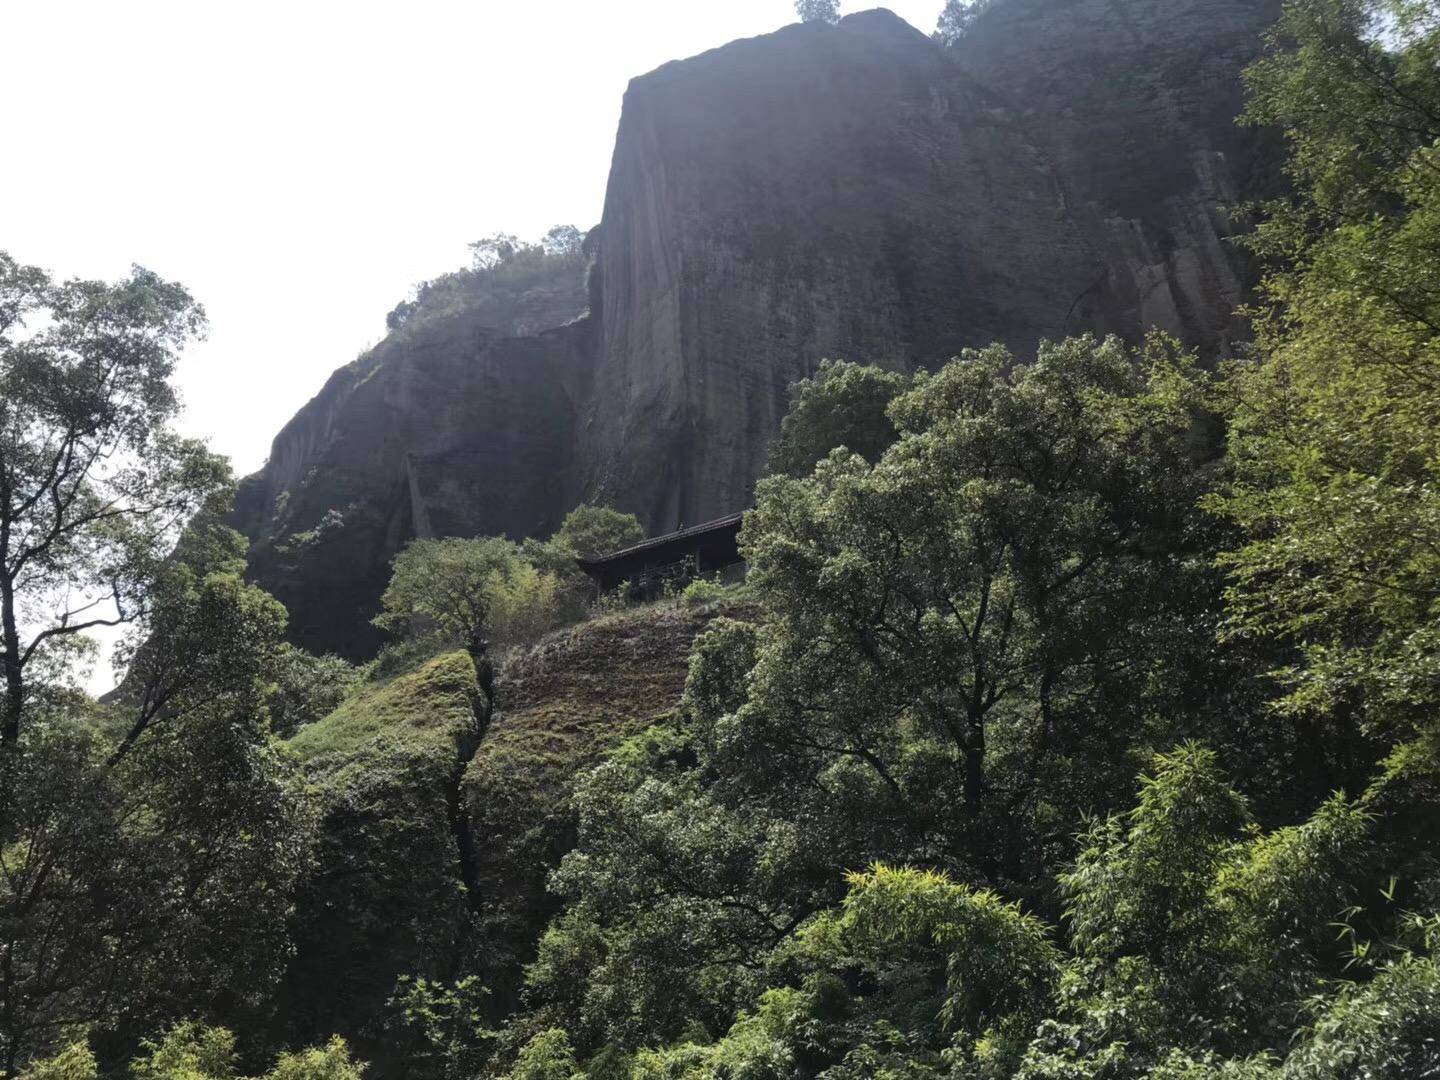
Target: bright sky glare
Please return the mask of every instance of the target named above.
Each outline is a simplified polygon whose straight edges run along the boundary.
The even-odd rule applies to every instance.
[[[533,238],[557,222],[586,228],[598,221],[626,81],[667,62],[795,21],[791,0],[390,0],[254,0],[241,4],[169,0],[0,0],[0,67],[11,90],[0,176],[0,249],[65,276],[116,277],[136,262],[187,285],[209,310],[211,336],[188,353],[179,372],[187,433],[205,436],[244,474],[259,468],[279,427],[341,366],[379,339],[387,312],[419,281],[466,263],[466,242],[502,230]],[[944,0],[893,0],[886,6],[928,33]],[[849,0],[845,12],[873,5]]]

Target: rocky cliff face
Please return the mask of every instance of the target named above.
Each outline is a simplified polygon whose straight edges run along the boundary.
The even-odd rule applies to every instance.
[[[511,319],[479,304],[401,330],[333,380],[279,436],[266,471],[246,482],[238,517],[257,544],[253,573],[289,605],[302,643],[361,655],[376,644],[366,621],[399,546],[415,535],[548,532],[567,508],[586,496],[635,511],[657,532],[743,508],[786,406],[788,386],[828,355],[906,365],[937,363],[966,346],[1001,340],[1023,355],[1042,337],[1091,330],[1135,336],[1159,325],[1218,358],[1245,332],[1232,314],[1251,277],[1222,208],[1255,192],[1264,179],[1263,136],[1233,126],[1243,101],[1239,72],[1256,54],[1281,0],[1000,0],[959,46],[946,50],[886,11],[861,12],[835,26],[795,26],[668,65],[633,82],[626,96],[583,318],[562,305]]]
[[[582,461],[590,485],[662,529],[743,507],[786,403],[786,387],[826,356],[922,365],[997,339],[1024,354],[1039,338],[1089,330],[1135,335],[1156,324],[1218,356],[1244,331],[1231,316],[1249,276],[1220,209],[1250,189],[1256,139],[1232,124],[1243,103],[1239,76],[1280,5],[1252,0],[1001,0],[957,49],[944,50],[884,10],[853,15],[838,26],[796,26],[660,69],[630,85],[604,215],[602,353]]]
[[[360,657],[374,654],[381,635],[371,624],[396,551],[414,537],[493,534],[546,535],[557,526],[566,506],[582,404],[587,400],[591,369],[591,323],[583,319],[527,337],[502,337],[470,311],[462,310],[407,325],[358,361],[333,375],[323,390],[277,435],[265,470],[243,481],[236,502],[237,525],[252,538],[251,571],[291,612],[291,637],[310,649]]]

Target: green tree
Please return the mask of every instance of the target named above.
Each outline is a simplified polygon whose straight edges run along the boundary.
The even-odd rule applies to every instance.
[[[905,376],[880,368],[843,361],[823,360],[815,375],[790,386],[790,408],[782,421],[780,436],[771,452],[770,471],[800,476],[808,473],[833,450],[842,446],[873,464],[898,436],[887,410],[889,405],[910,383]]]
[[[310,817],[291,762],[271,739],[263,701],[284,628],[284,610],[264,592],[242,582],[244,540],[226,528],[196,525],[155,577],[144,620],[127,650],[130,671],[107,706],[56,697],[29,706],[31,719],[17,743],[0,869],[0,1065],[8,1071],[70,1034],[90,1032],[112,1045],[201,1004],[256,1010],[273,987],[288,945],[286,925],[293,887],[310,858]]]
[[[583,305],[586,268],[585,234],[571,225],[557,225],[536,242],[523,241],[513,234],[500,233],[471,243],[472,265],[417,284],[412,298],[401,302],[386,317],[387,330],[398,331],[419,318],[463,309],[471,311],[493,326],[533,326],[528,320],[554,308],[555,296],[569,294]]]
[[[124,757],[153,724],[179,721],[192,712],[233,705],[237,716],[250,712],[250,721],[262,714],[256,691],[277,670],[286,618],[284,608],[263,590],[243,583],[247,542],[235,531],[204,517],[194,520],[171,556],[151,578],[146,615],[116,651],[116,659],[126,676],[115,696],[127,725],[112,754],[112,762]]]
[[[448,984],[420,977],[402,976],[397,980],[395,992],[389,1004],[396,1015],[396,1025],[408,1031],[416,1047],[407,1057],[408,1068],[421,1075],[446,1080],[459,1080],[484,1074],[497,1033],[486,1023],[488,993],[475,976],[467,976]]]
[[[938,953],[945,965],[944,988],[933,1022],[934,1029],[960,1033],[972,1046],[989,1042],[989,1056],[1012,1062],[1028,1042],[1039,1022],[1052,1010],[1062,959],[1044,923],[993,893],[955,884],[942,874],[878,866],[866,873],[852,874],[837,926],[851,955],[869,953],[881,962],[892,961],[905,945],[915,944]]]
[[[524,555],[539,570],[556,578],[560,584],[559,621],[572,621],[582,618],[595,597],[596,587],[578,566],[577,559],[594,557],[626,548],[645,540],[645,532],[638,518],[606,506],[581,504],[567,514],[560,527],[547,541],[526,540],[522,548]]]
[[[536,1034],[522,1049],[513,1068],[509,1074],[510,1080],[572,1080],[581,1074],[568,1038],[564,1031],[557,1029],[549,1029]]]
[[[839,22],[839,0],[795,0],[795,10],[801,21],[806,23],[817,22],[832,24]]]
[[[21,1075],[26,1080],[96,1080],[99,1072],[97,1059],[86,1043],[72,1043],[50,1058],[32,1062]]]
[[[0,252],[0,665],[4,674],[0,738],[7,756],[19,739],[32,686],[29,674],[52,651],[88,628],[129,622],[146,608],[150,580],[184,524],[203,506],[216,506],[229,487],[228,467],[198,442],[181,438],[170,428],[180,405],[168,380],[180,349],[204,329],[203,311],[184,289],[140,268],[120,282],[76,281],[57,283],[39,268],[22,266]]]
[[[547,255],[558,256],[574,256],[580,254],[586,235],[573,225],[558,225],[551,228],[541,241],[541,246]]]
[[[589,558],[619,550],[637,544],[645,539],[645,532],[638,518],[632,514],[622,513],[609,507],[581,504],[567,514],[560,527],[549,541],[563,548],[577,558]]]
[[[1440,1069],[1440,1042],[1434,1035],[1440,1028],[1440,964],[1434,959],[1409,956],[1388,965],[1371,983],[1344,987],[1334,1000],[1328,1001],[1310,1030],[1309,1037],[1286,1062],[1280,1080],[1347,1080],[1358,1077],[1376,1080],[1401,1080],[1433,1074]]]
[[[682,734],[662,727],[634,740],[581,781],[572,799],[579,821],[579,842],[552,878],[552,886],[571,902],[569,913],[546,932],[527,980],[534,996],[547,1002],[546,1020],[568,1029],[580,1050],[615,1041],[629,1048],[674,1039],[688,1026],[702,1025],[717,1033],[764,987],[759,977],[766,953],[815,906],[804,903],[812,880],[825,872],[803,863],[804,836],[762,808],[738,809],[707,789],[699,770],[679,767],[695,750]],[[688,972],[688,978],[657,981],[655,973],[666,970]],[[827,853],[816,844],[813,857],[828,869]]]
[[[945,868],[966,881],[1017,882],[1041,898],[1083,811],[1110,805],[1133,773],[1132,746],[1167,729],[1154,715],[1179,702],[1201,723],[1203,695],[1176,686],[1176,657],[1212,650],[1214,579],[1195,502],[1207,475],[1190,460],[1195,389],[1190,372],[1161,348],[1139,358],[1119,343],[1085,340],[1045,346],[1033,364],[1017,364],[1002,348],[966,355],[916,384],[889,406],[899,436],[874,465],[838,450],[809,476],[766,479],[742,535],[760,615],[753,623],[719,620],[694,645],[682,722],[653,730],[581,780],[574,797],[580,838],[552,880],[571,907],[542,944],[531,987],[583,1050],[611,1040],[632,1047],[674,1038],[691,1021],[719,1032],[763,991],[766,959],[802,919],[841,900],[844,870],[883,858]],[[650,972],[692,970],[692,979],[656,982]]]
[[[172,1027],[157,1039],[144,1041],[141,1054],[131,1061],[128,1072],[130,1080],[237,1080],[239,1075],[236,1039],[229,1030],[188,1019]],[[361,1080],[366,1063],[354,1061],[344,1040],[333,1038],[324,1046],[281,1054],[263,1080]],[[23,1075],[26,1080],[96,1080],[99,1074],[98,1063],[85,1044],[77,1042],[47,1061],[33,1063]]]
[[[742,534],[752,584],[773,614],[762,621],[748,701],[724,727],[726,740],[777,760],[847,759],[896,791],[905,786],[895,774],[912,735],[932,739],[941,756],[953,755],[973,851],[994,850],[988,832],[1029,800],[1049,757],[1105,752],[1105,725],[1117,723],[1170,655],[1189,648],[1195,604],[1205,602],[1204,556],[1193,507],[1207,480],[1189,457],[1197,395],[1193,375],[1159,343],[1137,358],[1119,342],[1086,338],[1042,346],[1034,363],[1018,363],[1001,347],[968,353],[896,399],[889,412],[901,436],[872,468],[858,457],[837,451],[809,477],[763,480]]]
[[[472,251],[474,268],[478,270],[491,270],[512,260],[517,254],[529,247],[512,234],[499,233],[468,244]]]
[[[1188,743],[1157,757],[1141,780],[1139,800],[1129,812],[1091,823],[1074,864],[1060,879],[1068,904],[1070,960],[1058,1008],[1029,1051],[1024,1080],[1071,1075],[1151,1076],[1147,1070],[1164,1061],[1156,1077],[1270,1076],[1263,1062],[1202,1065],[1206,1055],[1282,1054],[1291,1048],[1320,992],[1340,979],[1348,960],[1332,921],[1377,879],[1379,857],[1367,813],[1344,797],[1334,797],[1306,822],[1265,833],[1255,830],[1249,805],[1228,783],[1211,749]]]
[[[279,652],[272,667],[273,681],[266,702],[273,729],[282,738],[289,737],[302,727],[320,719],[337,708],[357,683],[359,676],[357,669],[341,657],[333,655],[315,656],[291,645],[285,645]]]
[[[554,575],[537,569],[516,544],[499,537],[475,538],[416,539],[396,557],[390,583],[381,600],[383,610],[374,624],[399,635],[432,629],[462,645],[474,659],[486,698],[493,700],[493,680],[489,650],[492,641],[507,643],[529,640],[554,624],[560,583]]]
[[[1279,126],[1286,134],[1291,195],[1266,205],[1252,245],[1271,265],[1255,312],[1257,360],[1236,369],[1228,383],[1232,484],[1211,504],[1243,527],[1246,542],[1227,556],[1231,634],[1276,640],[1296,649],[1294,662],[1279,667],[1283,712],[1348,732],[1347,756],[1363,768],[1372,754],[1364,739],[1404,737],[1432,725],[1440,695],[1440,491],[1435,482],[1440,452],[1440,293],[1435,252],[1440,248],[1440,82],[1434,75],[1440,36],[1433,3],[1416,0],[1293,0],[1273,34],[1269,53],[1249,72],[1251,123]]]

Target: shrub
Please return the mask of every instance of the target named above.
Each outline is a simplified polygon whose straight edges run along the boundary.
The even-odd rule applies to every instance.
[[[694,608],[711,603],[718,599],[723,593],[723,586],[716,579],[698,578],[686,585],[680,595],[681,602],[687,607]]]

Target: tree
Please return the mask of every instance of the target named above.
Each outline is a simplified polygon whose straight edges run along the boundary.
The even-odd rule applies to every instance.
[[[819,22],[829,24],[839,23],[839,0],[795,0],[795,11],[803,23]]]
[[[579,255],[584,243],[585,235],[573,225],[558,225],[551,228],[541,240],[540,245],[546,255],[552,256],[571,257]]]
[[[848,757],[897,789],[900,745],[908,732],[927,733],[956,758],[974,853],[995,845],[980,817],[992,811],[1007,819],[1029,797],[1049,755],[1107,754],[1101,732],[1123,712],[1104,703],[1133,697],[1186,636],[1206,581],[1194,504],[1206,481],[1190,457],[1190,435],[1197,399],[1194,378],[1158,341],[1138,358],[1116,340],[1081,339],[1041,346],[1035,363],[1018,363],[1000,346],[964,355],[893,401],[889,414],[900,436],[875,465],[838,450],[809,477],[764,479],[741,536],[752,584],[773,614],[762,621],[747,703],[725,722],[726,738],[772,760]],[[994,774],[991,748],[1000,735],[1006,775]]]
[[[1212,648],[1214,580],[1194,503],[1207,474],[1190,459],[1197,376],[1159,343],[1138,356],[1117,341],[1082,340],[1043,346],[1035,363],[1018,363],[1001,347],[964,355],[899,395],[888,407],[898,437],[873,463],[838,449],[808,476],[766,478],[741,534],[759,615],[753,623],[719,620],[694,644],[681,722],[647,732],[577,784],[578,845],[552,880],[572,906],[543,942],[530,986],[582,1048],[613,1040],[632,1047],[674,1038],[693,1020],[716,1032],[761,992],[769,955],[807,917],[841,901],[844,871],[882,858],[944,868],[964,881],[1020,882],[1043,902],[1064,845],[1088,810],[1109,805],[1130,776],[1133,743],[1166,728],[1152,716],[1185,699],[1172,676],[1179,656]],[[696,971],[692,979],[655,982],[647,972]]]
[[[1292,194],[1258,208],[1264,218],[1250,244],[1270,264],[1256,311],[1256,360],[1238,367],[1228,382],[1232,483],[1211,504],[1243,528],[1245,543],[1227,555],[1231,635],[1273,640],[1297,650],[1277,673],[1286,692],[1278,707],[1286,715],[1322,721],[1344,733],[1349,758],[1365,765],[1365,738],[1406,736],[1431,725],[1440,699],[1440,584],[1440,489],[1434,483],[1440,447],[1440,297],[1435,253],[1440,244],[1440,84],[1434,75],[1440,35],[1433,4],[1422,0],[1294,0],[1271,37],[1269,52],[1249,73],[1249,123],[1279,126],[1286,134]]]
[[[967,34],[977,18],[993,5],[994,0],[947,0],[939,18],[933,39],[944,45],[955,45]]]
[[[492,236],[468,244],[473,254],[473,269],[480,271],[492,270],[505,264],[528,247],[514,235],[506,233],[497,233]]]
[[[488,652],[492,641],[513,642],[528,640],[549,628],[555,617],[560,583],[553,574],[536,569],[516,545],[499,537],[470,539],[454,538],[415,540],[396,557],[391,580],[382,598],[382,613],[374,619],[376,625],[400,635],[430,628],[461,644],[473,657],[485,696],[493,702],[493,679]]]
[[[758,992],[765,954],[815,906],[804,903],[814,874],[798,855],[803,851],[830,868],[823,844],[808,847],[763,807],[737,807],[708,790],[701,769],[678,767],[696,748],[679,732],[662,728],[645,733],[581,779],[571,800],[578,818],[579,842],[552,877],[552,888],[571,901],[569,911],[546,932],[527,978],[531,994],[547,1003],[546,1020],[564,1025],[581,1049],[613,1041],[632,1047],[674,1039],[690,1024],[721,1031],[737,1009]],[[652,974],[664,970],[695,973],[690,979],[657,980]],[[780,876],[764,872],[783,854],[793,855]],[[765,841],[777,832],[773,849]]]
[[[646,536],[637,516],[619,512],[609,507],[581,504],[568,514],[557,531],[545,542],[527,538],[522,547],[523,554],[540,571],[554,576],[561,585],[557,621],[566,622],[582,619],[595,597],[596,587],[580,568],[576,560],[610,553],[640,543]]]
[[[1283,1076],[1346,1077],[1345,1062],[1360,1059],[1380,1076],[1409,1076],[1436,1062],[1433,1026],[1440,998],[1435,962],[1407,950],[1376,965],[1372,983],[1363,956],[1335,937],[1336,912],[1354,912],[1379,871],[1373,817],[1355,802],[1335,795],[1302,823],[1262,832],[1208,748],[1189,742],[1152,758],[1133,806],[1087,826],[1077,856],[1059,878],[1067,905],[1064,925],[1050,925],[994,891],[966,885],[934,871],[880,865],[845,876],[839,901],[786,929],[759,955],[725,967],[711,951],[721,912],[763,906],[765,882],[787,878],[809,853],[805,836],[773,841],[749,892],[723,887],[736,864],[735,829],[775,830],[753,814],[718,824],[703,801],[670,809],[660,774],[615,801],[604,823],[601,791],[589,813],[632,845],[630,877],[615,865],[582,867],[590,851],[569,861],[579,873],[609,878],[557,921],[542,946],[534,988],[559,1005],[531,1019],[535,1028],[559,1020],[577,1052],[608,1038],[663,1049],[642,1051],[635,1058],[637,1076],[724,1075],[872,1077],[1014,1076],[1021,1080],[1122,1077],[1174,1080],[1278,1080]],[[727,1024],[694,1010],[725,981],[749,976],[762,984]],[[646,907],[629,925],[604,921],[617,905]],[[667,864],[657,863],[665,830],[679,834]],[[677,1023],[684,1016],[703,1018],[717,1038]],[[595,776],[613,772],[637,751],[632,744]],[[1440,938],[1440,922],[1431,919],[1427,950]],[[629,799],[647,804],[634,816]]]
[[[263,702],[284,631],[284,611],[274,599],[242,581],[244,538],[215,524],[196,523],[154,579],[145,617],[124,653],[130,660],[126,680],[106,706],[50,695],[31,699],[12,765],[12,788],[0,858],[0,1067],[7,1071],[68,1033],[87,1030],[114,1043],[200,1005],[256,1008],[277,977],[288,944],[286,925],[292,890],[309,857],[310,820],[291,760],[271,740]]]
[[[144,1040],[141,1054],[129,1063],[129,1080],[239,1080],[238,1055],[235,1036],[225,1028],[208,1026],[194,1020],[185,1020],[166,1030],[159,1038]],[[367,1064],[353,1060],[343,1039],[333,1038],[324,1046],[280,1054],[273,1067],[262,1080],[360,1080]],[[96,1080],[100,1073],[95,1057],[83,1043],[74,1043],[49,1060],[35,1063],[25,1073],[27,1080]]]
[[[452,984],[406,975],[397,979],[394,996],[388,1004],[395,1014],[395,1024],[408,1034],[414,1046],[406,1055],[407,1068],[411,1073],[436,1080],[460,1080],[484,1074],[498,1033],[486,1023],[488,991],[476,976],[465,976]]]
[[[117,716],[125,716],[127,725],[111,755],[117,763],[154,724],[178,722],[193,712],[227,704],[252,723],[259,719],[262,704],[256,697],[268,677],[277,671],[286,619],[284,608],[266,592],[243,581],[247,541],[235,531],[205,516],[194,519],[171,556],[152,577],[145,616],[117,649],[116,657],[126,676],[115,694]]]
[[[8,755],[20,738],[31,683],[29,671],[86,629],[130,622],[147,608],[147,587],[183,525],[202,507],[216,507],[229,488],[228,467],[196,441],[182,439],[170,428],[180,405],[168,381],[180,349],[204,329],[203,311],[183,288],[137,266],[129,278],[112,284],[95,281],[55,282],[39,268],[22,266],[0,252],[0,667],[5,675],[0,710],[0,741]]]
[[[274,680],[267,698],[267,705],[273,729],[279,737],[288,738],[301,728],[322,718],[338,707],[358,681],[359,674],[355,667],[340,657],[333,655],[315,656],[294,646],[286,645],[280,651],[273,668]]]
[[[621,513],[609,507],[581,504],[567,514],[560,527],[551,538],[551,542],[565,548],[577,558],[591,558],[629,547],[645,540],[645,532],[638,518],[632,514]]]
[[[847,361],[824,360],[815,375],[790,386],[791,405],[782,421],[780,436],[771,451],[770,470],[797,476],[807,474],[835,448],[843,447],[873,464],[898,436],[887,411],[889,405],[909,384],[907,377],[878,367],[855,364]]]
[[[583,304],[587,263],[586,234],[571,225],[556,225],[537,241],[526,241],[504,232],[468,244],[473,256],[470,266],[416,284],[413,295],[399,304],[386,317],[387,330],[395,331],[462,308],[476,313],[490,326],[523,332],[515,327],[532,326],[532,320],[542,316],[546,303],[552,306],[557,292],[566,294]]]
[[[945,960],[944,988],[932,1024],[993,1044],[989,1053],[1013,1060],[1033,1035],[1036,1026],[1053,1006],[1061,956],[1043,922],[991,891],[977,890],[950,881],[945,875],[876,865],[868,873],[850,873],[842,911],[834,920],[835,929],[853,952],[880,966],[902,960],[906,946],[937,951]],[[818,938],[824,931],[811,930]]]
[[[573,1051],[565,1032],[558,1029],[550,1029],[536,1034],[524,1047],[519,1054],[512,1070],[508,1075],[508,1080],[572,1080],[579,1072]]]

